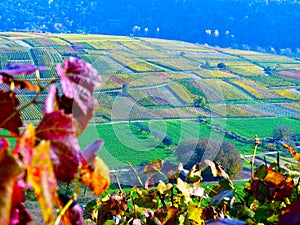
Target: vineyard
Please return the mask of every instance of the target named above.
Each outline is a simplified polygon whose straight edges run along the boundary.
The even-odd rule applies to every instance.
[[[41,149],[47,148],[50,152],[45,159],[50,166],[53,160],[54,168],[48,171],[60,181],[69,182],[75,178],[75,172],[79,169],[81,178],[76,179],[99,195],[109,186],[109,179],[120,189],[119,203],[126,200],[120,183],[129,186],[140,185],[142,189],[134,187],[130,193],[134,207],[139,206],[151,211],[155,209],[155,215],[145,218],[141,208],[133,216],[137,222],[137,214],[145,221],[159,218],[162,224],[175,224],[175,220],[183,220],[179,224],[189,224],[195,217],[198,225],[206,220],[220,218],[226,214],[252,223],[269,221],[271,225],[282,221],[282,215],[288,214],[282,210],[287,204],[280,194],[271,192],[269,198],[272,210],[280,204],[280,211],[272,211],[277,216],[261,218],[256,206],[264,201],[259,195],[265,191],[254,186],[269,183],[280,189],[288,189],[287,196],[294,200],[299,198],[298,184],[294,187],[297,198],[290,193],[293,184],[290,177],[300,160],[298,150],[300,143],[300,62],[296,59],[277,55],[213,47],[168,40],[97,35],[16,33],[0,33],[0,86],[3,99],[0,103],[4,113],[0,115],[2,123],[0,148],[5,150],[3,157],[24,162],[31,156],[33,161],[24,163],[38,197],[41,189],[46,190],[48,186],[34,180],[36,176],[46,176],[34,173],[33,167],[46,169],[39,162],[39,155],[27,155],[29,151],[17,153],[25,146],[44,156]],[[213,161],[204,160],[214,173],[217,165],[217,176],[223,177],[223,183],[208,189],[224,195],[224,184],[226,195],[216,206],[217,197],[211,192],[208,200],[200,186],[200,168],[193,167],[186,177],[190,183],[181,180],[183,168],[173,166],[178,164],[178,149],[187,144],[193,144],[195,140],[207,140],[213,147],[213,151],[206,151],[202,154],[210,158],[220,147],[213,144],[224,143],[235,146],[241,166],[235,178],[239,181],[250,180],[252,186],[245,188],[251,198],[250,205],[243,205],[235,197],[242,198],[226,172]],[[153,173],[176,180],[176,184],[158,182],[157,189],[150,189]],[[99,156],[117,176],[109,178],[107,171],[100,178],[94,172],[104,165]],[[49,217],[50,225],[55,219],[45,204],[53,204],[39,199],[45,221]],[[61,211],[55,223],[70,214],[61,198],[58,206]],[[86,213],[93,213],[107,203],[104,196],[92,209],[86,209]],[[135,171],[145,166],[143,178],[150,174],[144,185]],[[107,219],[101,216],[111,213],[106,211],[94,218],[100,224]],[[226,199],[232,199],[230,204],[240,208],[235,212],[225,210],[230,207]],[[172,174],[164,175],[163,162],[171,168]],[[138,179],[131,183],[133,176],[129,174],[128,164]],[[96,164],[91,167],[84,158],[84,154]],[[64,165],[54,157],[67,159],[68,163]],[[88,75],[88,80],[79,80],[82,74]],[[143,195],[147,195],[150,203],[142,201]],[[269,177],[278,176],[281,184]],[[68,176],[60,175],[62,166],[68,166],[62,171]],[[10,147],[15,150],[9,155],[6,150]],[[192,160],[199,153],[195,153],[186,160]],[[105,181],[98,190],[99,179]],[[253,218],[242,209],[258,216]],[[56,134],[63,131],[63,140]],[[215,214],[210,216],[208,211],[213,209]],[[194,148],[198,148],[202,142],[197,142]],[[127,217],[122,214],[120,218],[125,221]],[[124,210],[128,216],[133,212]],[[211,201],[212,205],[208,206],[206,201]],[[102,146],[101,152],[94,153]],[[166,215],[171,221],[163,219]]]
[[[94,122],[108,123],[156,119],[196,119],[200,117],[210,119],[235,118],[244,119],[266,117],[273,118],[282,117],[299,118],[300,110],[300,99],[299,84],[300,62],[296,59],[278,55],[230,49],[223,49],[182,42],[156,39],[115,36],[72,34],[46,34],[10,32],[12,33],[0,33],[0,69],[4,69],[9,62],[29,62],[39,66],[47,66],[47,70],[39,72],[40,82],[45,83],[57,77],[55,65],[64,59],[73,56],[81,59],[93,65],[102,76],[102,86],[96,90],[94,94],[100,106],[96,112]],[[38,104],[26,109],[21,116],[26,121],[34,121],[40,119],[42,114],[42,109]],[[26,102],[29,91],[17,94],[21,102]],[[34,82],[34,76],[27,76],[26,79]],[[45,95],[41,94],[39,99],[44,100]]]

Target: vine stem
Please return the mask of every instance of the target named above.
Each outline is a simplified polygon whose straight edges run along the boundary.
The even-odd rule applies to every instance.
[[[130,167],[134,173],[142,187],[145,188],[145,187],[137,172],[133,166],[132,166],[130,162],[127,162],[127,163]]]
[[[260,144],[260,140],[258,138],[256,134],[255,139],[255,144],[254,151],[251,163],[251,177],[254,178],[254,165],[255,157],[257,150],[258,145]]]
[[[36,101],[43,91],[46,89],[52,84],[58,81],[58,79],[56,79],[51,81],[43,87],[39,87],[40,89],[36,94],[33,99],[24,105],[20,108],[16,110],[3,121],[0,125],[0,127],[1,127],[10,120],[18,113],[19,113],[23,110],[30,106],[31,105],[36,103]]]
[[[118,185],[118,187],[121,193],[123,194],[124,193],[119,180],[118,176],[115,174],[115,178]]]
[[[62,217],[66,212],[71,205],[74,201],[74,199],[70,199],[68,202],[63,208],[60,212],[55,222],[55,225],[59,225],[60,221],[61,221]]]

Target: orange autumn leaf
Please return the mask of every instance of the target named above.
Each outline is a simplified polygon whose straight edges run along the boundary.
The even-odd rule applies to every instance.
[[[147,165],[145,167],[143,171],[144,174],[150,175],[154,174],[158,172],[162,169],[163,161],[161,160],[154,160],[154,161]]]
[[[45,223],[50,225],[55,223],[54,210],[54,206],[58,202],[57,193],[57,185],[52,163],[50,157],[50,145],[51,145],[50,141],[43,141],[34,149],[32,156],[31,163],[28,167],[28,180],[32,185],[38,200],[43,216]]]
[[[29,124],[22,132],[19,139],[17,141],[16,147],[14,148],[13,153],[21,155],[26,167],[30,163],[34,147],[36,142],[35,135],[35,129],[33,124]]]
[[[293,147],[285,143],[283,144],[282,145],[282,146],[290,151],[290,152],[297,161],[300,162],[300,153],[297,153]]]
[[[96,156],[93,163],[91,164],[84,163],[80,171],[82,183],[87,186],[92,190],[93,190],[96,195],[100,195],[109,187],[110,183],[110,179],[109,170],[107,166],[103,161],[102,159],[97,156]]]

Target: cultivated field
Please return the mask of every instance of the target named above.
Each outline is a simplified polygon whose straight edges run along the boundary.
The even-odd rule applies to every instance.
[[[135,166],[158,158],[174,160],[173,149],[187,138],[209,137],[234,142],[241,154],[251,154],[253,145],[245,143],[257,133],[261,138],[272,137],[274,128],[279,125],[286,125],[292,128],[296,134],[300,132],[300,69],[299,60],[283,56],[229,49],[223,49],[181,42],[155,39],[97,35],[50,34],[22,33],[0,33],[0,70],[11,62],[30,62],[39,66],[47,66],[48,70],[40,72],[41,83],[45,82],[57,76],[54,65],[71,56],[81,58],[93,65],[102,76],[103,84],[95,93],[99,103],[95,116],[94,121],[80,139],[82,148],[94,139],[101,138],[106,142],[100,154],[109,165],[115,168],[122,167],[130,160]],[[40,105],[29,107],[22,115],[24,120],[35,121],[41,118],[42,109]],[[18,96],[22,104],[26,104],[32,93],[20,91]],[[166,135],[174,140],[172,146],[168,148],[160,143]],[[150,127],[150,133],[141,132],[134,123],[139,122]],[[233,132],[243,137],[244,141],[230,138],[227,132]],[[36,76],[32,75],[25,79],[34,80]],[[200,117],[202,122],[197,122]],[[261,149],[262,152],[269,149]],[[45,95],[39,97],[44,99]]]

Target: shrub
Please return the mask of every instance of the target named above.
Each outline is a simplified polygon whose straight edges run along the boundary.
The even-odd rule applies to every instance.
[[[193,165],[197,164],[205,159],[209,159],[219,163],[223,166],[225,171],[232,177],[234,177],[241,171],[242,167],[242,163],[240,158],[240,154],[236,150],[234,144],[225,142],[221,142],[217,140],[207,139],[201,139],[199,140],[189,140],[185,141],[177,147],[176,151],[176,155],[178,159],[178,161],[183,163],[186,169],[191,169]],[[207,173],[204,179],[211,179]]]

